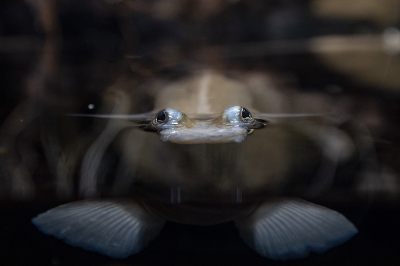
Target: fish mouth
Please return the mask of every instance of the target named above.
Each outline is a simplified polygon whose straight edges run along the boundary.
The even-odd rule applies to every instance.
[[[241,127],[237,126],[230,126],[222,127],[212,126],[208,125],[207,127],[203,127],[199,126],[190,128],[183,127],[177,128],[170,128],[162,130],[159,133],[161,140],[179,144],[191,144],[214,143],[226,143],[233,142],[240,143],[244,141],[249,132],[246,128]]]

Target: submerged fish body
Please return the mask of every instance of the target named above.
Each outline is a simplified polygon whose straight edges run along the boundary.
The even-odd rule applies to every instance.
[[[158,92],[155,102],[154,118],[147,127],[156,128],[162,140],[156,134],[134,129],[128,132],[121,132],[126,126],[111,119],[108,125],[86,153],[81,171],[80,193],[85,196],[102,195],[102,199],[92,199],[65,204],[38,215],[32,221],[42,232],[59,238],[72,245],[116,258],[123,258],[137,253],[158,235],[166,220],[189,224],[208,225],[234,220],[242,239],[259,254],[272,259],[282,260],[306,257],[311,252],[323,252],[346,241],[358,232],[355,226],[340,213],[287,195],[294,195],[311,184],[319,173],[324,156],[334,164],[338,164],[350,158],[354,152],[351,143],[351,138],[332,126],[322,124],[311,120],[300,126],[296,123],[277,123],[253,107],[258,95],[238,81],[213,72],[207,72],[171,85]],[[242,116],[237,120],[246,130],[242,141],[218,136],[212,141],[203,134],[192,124],[199,123],[208,123],[202,130],[215,127],[228,128],[235,119],[229,118],[229,123],[220,123],[230,114],[220,113],[232,107]],[[195,134],[185,135],[189,140],[162,138],[172,127],[156,127],[170,119],[172,126],[175,121],[166,108],[174,108],[195,122],[185,121],[175,130],[197,130]],[[104,153],[112,146],[121,159],[109,172],[114,173],[111,183],[100,177],[107,175],[101,167]],[[250,113],[256,118],[266,119],[266,127],[251,134],[249,123],[255,128],[261,128],[258,123],[255,127]],[[335,144],[327,154],[326,147],[332,140]],[[257,99],[264,98],[273,104],[273,100],[261,94]],[[326,133],[322,136],[317,134],[317,130]],[[124,200],[114,198],[124,196]]]

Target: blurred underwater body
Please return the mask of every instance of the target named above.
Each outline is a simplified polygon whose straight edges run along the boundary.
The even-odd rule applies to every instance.
[[[396,250],[399,188],[398,95],[398,81],[393,77],[387,87],[376,82],[362,81],[357,75],[350,82],[325,65],[332,58],[323,54],[308,56],[295,54],[291,56],[266,55],[261,59],[237,58],[231,63],[220,55],[218,51],[227,51],[228,57],[235,46],[227,46],[226,50],[206,45],[189,55],[176,54],[173,46],[154,59],[128,57],[128,63],[101,63],[115,56],[110,48],[93,51],[93,57],[86,55],[89,65],[81,58],[69,63],[68,56],[72,54],[79,58],[79,53],[64,47],[67,53],[59,59],[53,54],[61,42],[48,32],[44,42],[39,41],[38,48],[31,57],[38,58],[35,70],[17,74],[25,81],[24,102],[10,91],[2,92],[12,99],[2,111],[1,186],[2,209],[5,217],[2,221],[4,236],[5,258],[11,257],[20,265],[29,260],[47,264],[82,264],[94,262],[103,265],[113,265],[114,261],[99,254],[81,251],[39,234],[30,223],[30,219],[40,213],[64,203],[87,198],[118,198],[139,195],[150,203],[154,201],[179,204],[196,200],[205,204],[216,201],[227,208],[215,212],[229,215],[233,205],[243,205],[271,197],[296,196],[338,211],[343,214],[356,225],[360,233],[347,243],[321,255],[314,254],[305,260],[287,262],[295,264],[353,264],[357,261],[390,264],[399,260]],[[283,119],[281,124],[254,131],[243,143],[180,145],[162,142],[156,133],[143,131],[124,119],[106,119],[64,116],[73,113],[96,114],[135,114],[149,112],[160,105],[156,98],[160,91],[199,84],[205,69],[211,77],[210,90],[220,90],[224,87],[239,87],[252,94],[250,105],[242,104],[255,116],[253,110],[271,114],[328,114],[327,116],[308,119]],[[261,257],[242,243],[232,222],[204,227],[167,222],[160,236],[142,252],[117,263],[126,264],[160,264],[166,261],[177,264],[208,263],[254,264],[279,263]],[[114,65],[128,66],[128,74],[117,76]],[[181,222],[182,209],[174,213],[177,222]],[[164,69],[159,62],[172,61]],[[26,257],[18,257],[22,249]],[[390,59],[396,63],[397,54]],[[150,22],[147,16],[142,25]],[[63,36],[65,44],[71,40]],[[334,82],[338,75],[342,80]],[[396,68],[388,66],[389,72]],[[221,106],[221,112],[227,107]]]

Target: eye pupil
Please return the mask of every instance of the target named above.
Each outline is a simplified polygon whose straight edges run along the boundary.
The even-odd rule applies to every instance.
[[[246,108],[242,108],[241,113],[241,117],[243,121],[247,121],[246,122],[251,120],[252,118],[251,114],[250,113]]]
[[[242,116],[243,118],[247,118],[250,117],[250,113],[246,108],[242,108]]]
[[[156,116],[156,119],[157,123],[162,123],[166,122],[167,116],[166,112],[167,111],[163,110],[159,112],[158,112]]]

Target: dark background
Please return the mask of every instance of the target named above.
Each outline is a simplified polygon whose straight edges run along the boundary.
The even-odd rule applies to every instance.
[[[315,13],[312,8],[313,1],[220,1],[212,8],[204,8],[199,1],[177,1],[179,8],[169,5],[160,9],[156,5],[164,1],[49,1],[50,7],[31,2],[9,0],[0,2],[0,121],[4,121],[21,102],[33,103],[32,113],[48,110],[83,110],[90,113],[85,107],[90,103],[100,104],[102,96],[101,92],[111,84],[121,72],[128,70],[140,80],[155,76],[172,78],[190,73],[192,65],[210,66],[219,69],[256,70],[271,71],[283,78],[286,84],[307,91],[328,91],[332,87],[339,88],[347,95],[359,100],[358,105],[361,111],[373,106],[378,110],[378,123],[370,123],[379,160],[381,173],[390,173],[394,178],[387,191],[380,192],[372,201],[347,198],[336,201],[322,199],[318,202],[342,213],[356,224],[360,232],[352,240],[321,255],[313,254],[307,259],[297,261],[277,262],[263,258],[251,250],[240,240],[233,222],[209,227],[182,225],[168,222],[159,237],[144,251],[125,260],[115,260],[96,254],[71,247],[54,238],[43,235],[29,222],[32,217],[58,204],[51,187],[46,187],[42,194],[31,197],[15,197],[8,191],[6,181],[2,190],[4,195],[0,204],[0,259],[3,265],[398,265],[400,261],[400,208],[399,202],[400,136],[400,77],[391,79],[390,72],[398,73],[399,55],[395,54],[386,59],[371,57],[369,70],[374,71],[373,65],[384,73],[385,66],[389,74],[376,81],[360,78],[350,71],[341,71],[325,62],[307,46],[307,41],[320,36],[333,35],[348,36],[381,34],[387,27],[399,27],[399,2],[393,1],[388,20],[382,21],[371,16],[324,17]],[[23,134],[25,139],[31,139],[35,150],[39,153],[39,162],[33,176],[37,180],[46,180],[50,174],[41,151],[36,120],[32,120]],[[240,53],[235,47],[246,47],[251,44],[257,44],[251,53]],[[382,65],[374,59],[391,61]],[[366,71],[365,77],[374,74]]]

